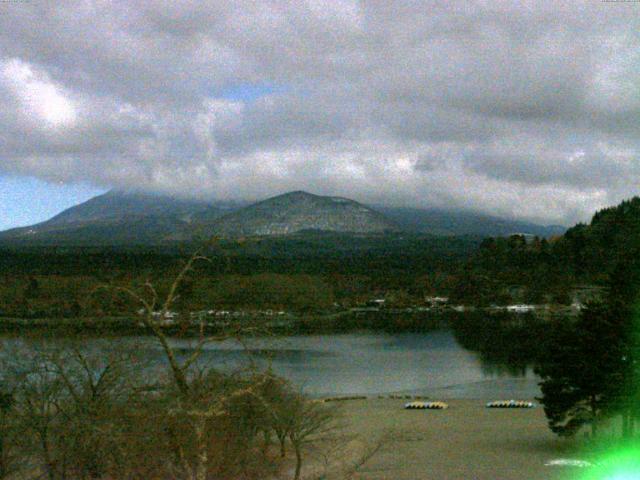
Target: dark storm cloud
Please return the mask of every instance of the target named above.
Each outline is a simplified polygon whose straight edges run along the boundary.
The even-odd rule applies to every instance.
[[[109,2],[0,2],[0,172],[27,174],[66,182],[89,181],[106,186],[134,187],[213,197],[258,197],[300,188],[372,201],[471,208],[550,221],[584,220],[591,210],[636,193],[640,159],[640,5],[631,3],[531,1],[454,2],[416,1],[238,1],[230,2],[123,1]]]

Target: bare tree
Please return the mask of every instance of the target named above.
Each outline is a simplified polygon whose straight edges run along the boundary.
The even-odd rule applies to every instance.
[[[163,300],[157,290],[149,280],[139,289],[115,286],[114,291],[124,293],[141,305],[143,323],[159,343],[166,359],[173,389],[167,391],[168,402],[165,409],[168,417],[165,430],[179,477],[195,480],[206,480],[212,465],[211,446],[217,437],[214,428],[235,419],[234,427],[236,437],[241,429],[248,429],[245,439],[254,438],[259,430],[275,432],[280,444],[281,457],[286,455],[285,443],[288,439],[295,453],[296,462],[295,479],[299,479],[303,461],[303,451],[312,441],[331,428],[332,410],[293,392],[286,383],[272,375],[258,375],[246,381],[236,380],[234,384],[221,388],[216,385],[216,376],[209,370],[196,368],[204,347],[209,343],[233,339],[241,342],[244,335],[255,332],[255,328],[239,325],[224,332],[208,336],[203,319],[198,326],[198,336],[189,355],[182,357],[176,353],[163,324],[178,297],[179,287],[198,261],[210,261],[206,257],[197,252],[190,257],[171,283]],[[219,445],[219,450],[224,449],[224,445]],[[188,435],[183,431],[188,427]]]
[[[208,449],[211,438],[207,434],[207,424],[227,414],[227,405],[231,397],[248,394],[247,388],[228,395],[221,395],[213,390],[199,377],[193,375],[193,369],[206,345],[213,342],[218,342],[233,338],[240,340],[241,334],[245,334],[250,330],[245,326],[237,326],[225,332],[215,335],[207,335],[204,321],[200,320],[198,336],[190,355],[182,359],[176,354],[162,323],[171,311],[172,306],[178,298],[177,292],[188,273],[192,271],[195,263],[210,260],[196,251],[188,260],[171,283],[165,298],[161,300],[158,292],[151,282],[147,281],[141,292],[127,287],[116,287],[115,290],[126,293],[140,304],[143,312],[142,321],[159,343],[169,366],[172,380],[177,390],[178,402],[169,409],[169,415],[187,418],[193,432],[196,454],[194,459],[187,455],[179,441],[175,429],[168,427],[167,432],[171,438],[175,456],[179,461],[184,477],[196,480],[206,480],[209,461]]]
[[[75,474],[82,478],[98,479],[104,476],[107,471],[120,464],[124,455],[120,447],[121,434],[123,427],[124,411],[130,408],[134,393],[134,378],[139,379],[139,375],[131,376],[132,353],[110,348],[103,348],[91,353],[84,351],[75,341],[62,352],[49,355],[47,361],[53,374],[62,385],[63,399],[57,405],[61,419],[67,454],[73,461]]]
[[[55,347],[43,344],[36,345],[33,349],[22,352],[20,356],[20,368],[13,369],[13,381],[16,387],[13,393],[15,404],[12,415],[15,428],[20,430],[21,465],[33,464],[34,469],[42,470],[50,480],[72,478],[100,478],[121,462],[120,435],[125,418],[124,411],[128,409],[133,396],[130,369],[130,355],[110,346],[91,352],[84,351],[78,343],[63,342]],[[13,368],[5,362],[3,371],[6,375]]]
[[[40,460],[38,468],[42,468],[49,480],[54,480],[65,477],[67,463],[64,455],[57,452],[55,430],[59,422],[60,411],[59,406],[62,393],[62,384],[39,362],[32,359],[28,368],[22,376],[19,388],[16,392],[16,399],[19,405],[17,409],[17,418],[24,435],[22,447],[25,459],[34,457]]]
[[[305,448],[315,441],[322,440],[322,436],[334,430],[334,423],[336,416],[335,407],[330,407],[323,403],[307,399],[302,396],[298,396],[290,405],[291,424],[288,435],[295,454],[295,465],[294,480],[299,480],[301,473],[303,462],[303,452]]]

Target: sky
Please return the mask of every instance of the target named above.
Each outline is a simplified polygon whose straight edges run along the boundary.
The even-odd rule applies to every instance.
[[[113,187],[194,197],[255,200],[292,190],[344,196],[376,204],[469,209],[501,216],[568,225],[589,219],[595,210],[637,194],[640,177],[640,1],[460,1],[238,0],[231,2],[170,1],[63,1],[19,0],[0,2],[0,228],[31,223]]]
[[[70,185],[62,183],[54,184],[31,177],[0,176],[0,231],[16,227],[31,225],[50,218],[64,209],[74,206],[104,192],[104,191],[93,186],[75,183]]]

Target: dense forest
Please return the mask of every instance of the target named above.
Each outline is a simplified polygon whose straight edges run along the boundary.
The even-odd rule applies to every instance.
[[[458,270],[477,248],[481,240],[477,237],[440,237],[406,234],[363,236],[309,232],[293,236],[217,242],[201,251],[210,261],[200,261],[181,287],[181,302],[193,310],[216,308],[239,309],[284,309],[296,312],[325,311],[336,306],[354,306],[381,295],[397,305],[421,302],[425,295],[450,290]],[[0,251],[0,315],[27,317],[71,317],[86,314],[119,314],[132,312],[127,302],[99,300],[92,292],[101,285],[134,285],[149,281],[162,290],[188,257],[205,243],[176,245],[164,247],[94,248],[6,248]]]
[[[572,293],[577,287],[604,286],[612,271],[620,264],[635,256],[640,246],[640,198],[636,197],[617,206],[597,211],[590,224],[578,224],[567,231],[563,236],[546,239],[535,237],[513,236],[504,238],[488,238],[482,241],[479,249],[465,265],[460,274],[452,295],[455,300],[465,303],[482,304],[521,301],[532,303],[552,302],[567,303],[572,301]]]

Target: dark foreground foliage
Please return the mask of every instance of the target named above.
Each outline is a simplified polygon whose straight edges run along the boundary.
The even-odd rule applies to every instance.
[[[631,249],[620,254],[610,277],[605,298],[587,305],[575,323],[562,324],[551,330],[538,363],[537,372],[541,377],[542,402],[552,430],[562,436],[572,436],[584,426],[590,426],[593,437],[597,434],[599,424],[605,419],[621,415],[623,436],[630,437],[634,435],[635,425],[640,418],[640,322],[640,262],[637,249]]]
[[[213,369],[188,370],[184,384],[178,385],[172,375],[162,369],[145,364],[134,344],[123,350],[105,341],[102,346],[91,351],[83,349],[81,340],[70,340],[65,346],[53,348],[44,343],[4,354],[2,369],[2,403],[0,409],[0,479],[19,473],[27,478],[38,478],[43,475],[50,480],[69,479],[116,479],[181,478],[187,479],[226,478],[279,478],[289,452],[300,456],[299,470],[309,441],[328,430],[334,418],[332,410],[297,393],[288,383],[268,372],[247,371],[224,375]]]

